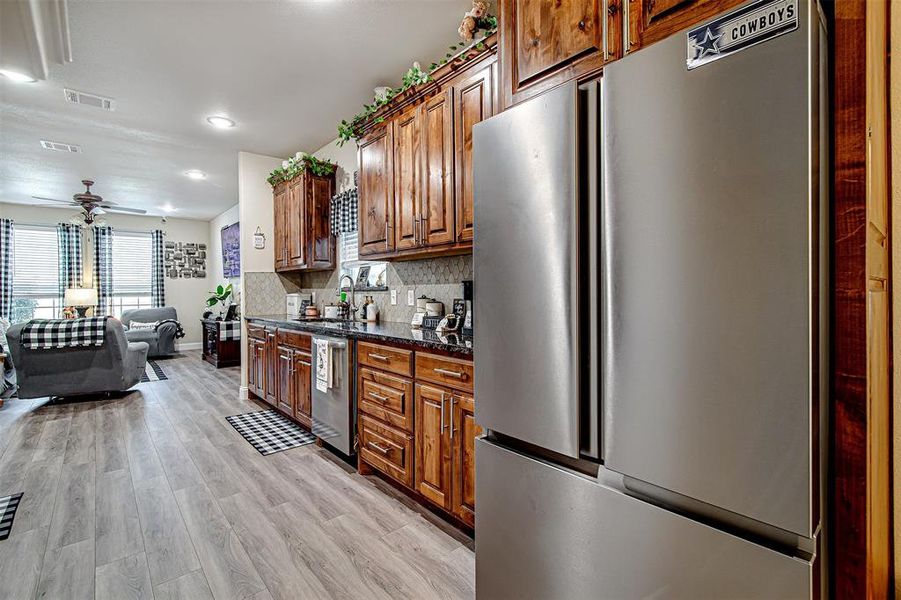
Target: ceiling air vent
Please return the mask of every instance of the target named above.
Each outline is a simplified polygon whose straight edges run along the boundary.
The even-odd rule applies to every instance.
[[[80,146],[70,144],[51,141],[41,140],[41,145],[44,149],[56,151],[76,153],[81,153],[81,149]]]
[[[114,110],[115,104],[113,99],[89,93],[68,89],[64,89],[66,100],[71,103],[86,105],[110,111]]]

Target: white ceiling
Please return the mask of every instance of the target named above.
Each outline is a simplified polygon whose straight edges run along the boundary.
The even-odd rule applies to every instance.
[[[68,1],[74,63],[52,66],[47,81],[17,85],[0,77],[0,202],[37,203],[31,195],[67,199],[81,190],[80,179],[95,179],[94,191],[110,201],[160,214],[167,203],[177,209],[173,216],[208,220],[237,203],[237,152],[242,150],[279,157],[317,149],[335,138],[337,122],[356,113],[378,85],[396,85],[414,59],[425,65],[443,55],[447,46],[457,41],[456,30],[463,13],[471,6],[470,0],[417,0],[173,1]],[[65,103],[63,87],[115,98],[115,112]],[[41,139],[81,145],[82,155],[42,150]],[[239,123],[235,129],[222,131],[208,126],[206,116],[224,113]],[[209,174],[205,181],[192,181],[182,173],[197,168]]]

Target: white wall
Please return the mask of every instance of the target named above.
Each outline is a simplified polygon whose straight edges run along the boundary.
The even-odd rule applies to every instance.
[[[314,152],[313,155],[320,159],[327,159],[339,166],[336,173],[336,188],[339,192],[353,187],[353,173],[357,168],[357,144],[355,140],[347,142],[342,146],[338,145],[338,138]]]
[[[212,286],[208,261],[207,268],[208,277],[199,279],[165,279],[166,304],[176,308],[186,335],[180,342],[182,346],[186,344],[199,344],[201,340],[201,328],[199,323],[208,293]],[[209,235],[210,227],[207,221],[168,218],[166,223],[162,223],[160,217],[152,217],[114,214],[108,213],[103,217],[111,227],[148,231],[155,229],[161,229],[166,232],[165,241],[206,243],[209,257],[210,240]],[[78,213],[74,210],[39,207],[19,204],[0,203],[0,216],[22,223],[55,225],[60,222],[67,222]],[[90,284],[92,275],[92,247],[88,237],[83,240],[84,260],[85,284]]]
[[[239,219],[241,223],[241,272],[274,272],[274,224],[272,188],[266,180],[272,170],[281,165],[282,159],[245,152],[239,152],[238,161]],[[265,249],[259,250],[253,248],[253,236],[258,227],[266,237]]]
[[[241,314],[246,316],[246,295],[244,289],[248,273],[254,272],[271,273],[273,278],[277,278],[274,272],[274,222],[272,188],[266,180],[272,170],[281,165],[282,159],[246,152],[238,152],[238,163],[239,220],[241,224]],[[242,342],[241,396],[246,396],[247,382],[247,344]],[[261,250],[253,248],[253,236],[258,227],[264,233],[266,240],[265,248]],[[246,326],[242,326],[243,333],[246,340]]]
[[[209,222],[208,268],[207,272],[211,282],[211,290],[218,285],[232,284],[237,293],[240,286],[240,276],[226,280],[223,275],[223,268],[221,234],[221,229],[239,221],[239,205],[237,204],[219,215]],[[241,252],[246,250],[242,243]]]

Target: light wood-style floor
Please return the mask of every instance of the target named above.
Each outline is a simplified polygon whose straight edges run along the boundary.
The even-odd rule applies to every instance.
[[[474,558],[472,542],[381,481],[361,477],[327,451],[311,445],[263,457],[226,422],[224,416],[262,409],[255,402],[238,400],[238,368],[215,370],[193,352],[160,363],[170,380],[140,384],[130,394],[114,399],[49,403],[45,400],[11,400],[0,411],[0,496],[24,491],[10,539],[0,542],[0,599],[52,598],[147,599],[266,598],[469,598],[474,596]]]

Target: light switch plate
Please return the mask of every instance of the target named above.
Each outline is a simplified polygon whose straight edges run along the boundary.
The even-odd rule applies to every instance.
[[[391,290],[390,291],[390,304],[392,305],[396,305],[397,303],[397,290],[393,289]]]
[[[407,302],[408,306],[415,306],[415,293],[414,289],[409,289],[407,295]]]

